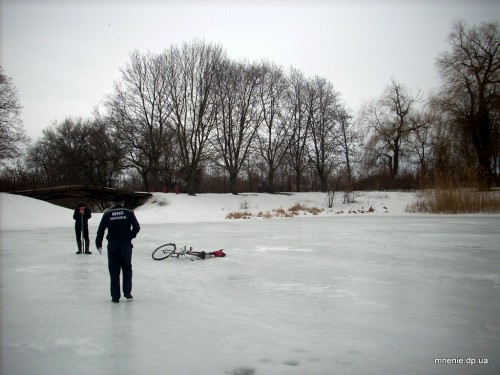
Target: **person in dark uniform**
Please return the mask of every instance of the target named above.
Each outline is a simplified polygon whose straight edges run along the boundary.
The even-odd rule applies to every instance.
[[[112,302],[118,303],[121,297],[120,290],[120,272],[123,272],[123,294],[125,298],[129,299],[133,298],[131,293],[132,289],[132,240],[140,232],[140,227],[134,212],[124,207],[124,198],[120,194],[113,197],[113,206],[104,213],[99,225],[96,238],[96,246],[100,253],[102,253],[102,244],[105,230],[108,230],[107,238],[108,242],[108,265],[110,277],[110,286]]]
[[[73,217],[75,221],[75,231],[78,249],[77,254],[82,254],[82,241],[81,237],[82,233],[82,224],[83,228],[85,247],[84,254],[92,254],[89,250],[90,243],[89,238],[88,221],[91,217],[91,213],[90,209],[86,206],[84,202],[79,202],[74,212]]]

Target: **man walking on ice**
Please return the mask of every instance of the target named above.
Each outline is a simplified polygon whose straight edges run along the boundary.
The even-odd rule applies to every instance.
[[[133,249],[132,241],[141,229],[135,216],[134,212],[124,207],[124,198],[120,195],[113,196],[113,205],[109,210],[105,212],[98,227],[96,239],[96,246],[100,253],[102,253],[102,244],[105,230],[108,229],[107,239],[108,241],[108,265],[110,276],[110,287],[112,302],[118,303],[121,297],[120,288],[120,272],[123,272],[123,294],[126,299],[132,299],[132,247]]]

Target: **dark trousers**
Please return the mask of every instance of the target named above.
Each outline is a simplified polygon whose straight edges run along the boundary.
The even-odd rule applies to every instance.
[[[76,239],[79,240],[81,239],[82,231],[81,226],[75,226],[75,231]],[[84,226],[84,237],[85,241],[89,241],[89,231],[87,226]]]
[[[126,295],[131,293],[132,287],[132,243],[127,239],[126,241],[108,241],[108,265],[110,277],[110,290],[112,299],[117,300],[121,297],[120,290],[120,272],[123,272],[123,294]]]
[[[81,234],[82,235],[81,225],[76,225],[75,228],[75,232],[78,250],[80,253],[82,250]],[[85,252],[88,252],[90,243],[89,238],[89,233],[88,226],[84,226],[84,231],[83,229],[84,234]]]

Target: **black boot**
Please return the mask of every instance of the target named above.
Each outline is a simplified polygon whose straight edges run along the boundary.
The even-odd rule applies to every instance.
[[[85,254],[92,254],[89,250],[90,242],[87,240],[85,240]]]
[[[82,252],[82,245],[81,240],[78,239],[77,241],[78,251],[77,250],[76,254],[81,254]]]

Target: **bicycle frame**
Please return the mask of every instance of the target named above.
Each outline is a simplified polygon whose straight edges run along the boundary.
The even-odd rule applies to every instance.
[[[192,247],[187,248],[187,246],[180,247],[178,250],[177,245],[173,243],[169,243],[161,246],[154,250],[151,257],[155,260],[162,260],[171,257],[176,257],[178,258],[182,256],[193,261],[195,260],[187,257],[189,255],[198,257],[204,259],[206,252],[202,251],[193,251]]]
[[[194,251],[192,247],[183,246],[178,249],[175,243],[168,243],[163,245],[162,245],[155,249],[152,254],[152,258],[155,260],[162,260],[170,257],[174,257],[178,258],[182,256],[192,261],[195,261],[190,256],[196,257],[202,259],[210,258],[215,257],[223,257],[226,255],[222,249],[215,251],[211,252],[199,251]]]

